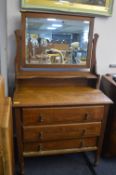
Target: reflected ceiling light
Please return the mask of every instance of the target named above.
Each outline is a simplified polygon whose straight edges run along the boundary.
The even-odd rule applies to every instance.
[[[64,3],[69,3],[69,0],[65,1],[67,0],[63,1],[65,0],[59,0],[59,2]]]
[[[89,21],[83,21],[83,23],[88,24],[89,24]]]
[[[56,19],[54,18],[47,18],[48,21],[56,21]]]
[[[54,3],[60,5],[66,4],[69,4],[70,3],[69,0],[65,1],[64,0],[60,0]]]
[[[57,28],[53,27],[47,27],[48,30],[55,30]]]
[[[62,27],[62,24],[52,24],[53,27]]]

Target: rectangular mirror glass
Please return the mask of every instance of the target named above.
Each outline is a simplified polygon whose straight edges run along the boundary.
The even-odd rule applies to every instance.
[[[90,57],[91,44],[92,38],[93,19],[94,18],[63,15],[47,14],[39,13],[41,14],[35,13],[27,13],[29,14],[24,13],[23,19],[24,23],[23,21],[24,27],[23,25],[24,31],[23,35],[24,37],[24,43],[23,41],[24,46],[23,59],[24,57],[23,63],[28,66],[27,67],[32,65],[32,67],[36,65],[36,67],[38,67],[46,65],[54,66],[59,65],[75,65],[81,67],[89,67]]]

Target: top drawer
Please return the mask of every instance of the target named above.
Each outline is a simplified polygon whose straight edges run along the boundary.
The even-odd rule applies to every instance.
[[[103,117],[104,110],[104,106],[89,106],[85,107],[68,107],[50,108],[22,108],[23,118],[23,124],[27,126],[28,125],[32,125],[49,124],[57,124],[66,123],[83,122],[92,122],[101,121]]]

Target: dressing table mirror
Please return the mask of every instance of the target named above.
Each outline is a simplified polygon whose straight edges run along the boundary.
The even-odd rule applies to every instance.
[[[98,36],[97,34],[93,39],[93,30],[94,18],[74,15],[36,12],[34,13],[26,12],[22,12],[22,25],[21,30],[16,31],[17,46],[16,63],[16,82],[13,101],[14,114],[16,129],[20,174],[24,174],[24,157],[29,156],[37,156],[58,154],[73,153],[89,151],[95,151],[96,155],[95,159],[95,163],[97,163],[99,159],[101,151],[106,120],[109,104],[112,103],[110,99],[103,94],[100,90],[96,89],[98,78],[96,74],[96,58],[95,60],[96,44]]]
[[[22,61],[23,65],[27,67],[41,67],[39,68],[50,67],[52,68],[57,67],[88,67],[90,66],[91,48],[92,44],[93,26],[93,20],[95,19],[88,17],[83,17],[71,15],[66,15],[43,13],[28,13],[24,12],[22,16],[23,27],[22,36],[23,37],[22,44],[23,48],[22,55],[23,60]]]

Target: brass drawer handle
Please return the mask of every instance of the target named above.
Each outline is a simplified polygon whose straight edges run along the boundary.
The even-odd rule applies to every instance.
[[[44,120],[42,116],[39,116],[38,119],[39,124],[40,123],[44,122]]]
[[[43,145],[41,144],[37,146],[37,151],[42,151],[43,149]]]
[[[43,132],[40,132],[38,135],[38,136],[41,141],[44,137],[43,136]]]
[[[90,114],[88,113],[86,113],[84,119],[85,121],[90,119]]]

